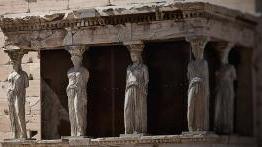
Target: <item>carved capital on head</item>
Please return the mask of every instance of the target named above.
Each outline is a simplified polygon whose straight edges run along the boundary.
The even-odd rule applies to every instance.
[[[213,43],[215,44],[213,45],[216,50],[220,52],[221,51],[227,50],[231,50],[234,46],[235,44],[231,42],[215,42],[217,43]]]
[[[204,49],[209,40],[209,37],[205,36],[188,36],[187,38],[186,36],[186,41],[190,42],[191,46],[193,50],[200,49]]]
[[[130,53],[133,52],[143,52],[144,47],[144,43],[141,41],[133,41],[131,42],[124,42],[124,45],[127,46],[128,49]]]
[[[194,53],[195,58],[202,59],[203,59],[203,56],[205,47],[209,40],[209,37],[205,36],[188,36],[190,37],[186,37],[186,41],[190,42],[190,44],[192,49],[193,55]]]
[[[13,45],[9,45],[4,47],[4,52],[6,52],[10,58],[11,59],[11,63],[14,64],[18,64],[20,65],[22,61],[23,56],[28,53],[28,50],[22,49],[20,47]]]
[[[85,51],[88,50],[88,47],[84,45],[73,45],[71,46],[66,46],[66,50],[70,53],[71,56],[77,56],[82,57]]]
[[[222,62],[227,63],[228,61],[228,59],[229,53],[234,46],[235,44],[231,42],[216,42],[218,43],[214,43],[214,47],[217,51]]]
[[[218,43],[214,43],[214,48],[219,52],[229,51],[233,48],[235,44],[231,42],[216,42]]]

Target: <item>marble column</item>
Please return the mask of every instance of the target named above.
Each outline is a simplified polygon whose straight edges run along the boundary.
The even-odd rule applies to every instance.
[[[8,77],[8,85],[9,83],[7,95],[8,99],[9,113],[11,125],[12,137],[15,139],[26,139],[27,137],[26,129],[25,112],[26,88],[29,87],[29,81],[28,76],[26,72],[22,70],[21,64],[23,55],[27,53],[29,53],[25,50],[20,49],[14,48],[16,49],[9,49],[4,51],[8,54],[9,58],[10,57],[13,70]]]
[[[66,90],[68,98],[69,116],[70,123],[71,127],[71,136],[85,136],[86,134],[87,122],[87,91],[86,91],[89,78],[89,71],[83,66],[82,65],[83,54],[87,49],[87,47],[83,46],[68,46],[67,45],[66,50],[70,53],[72,62],[74,66],[68,70],[67,74],[69,81],[69,83]]]
[[[191,60],[188,65],[188,69],[187,76],[189,81],[188,96],[188,107],[187,112],[188,126],[189,132],[204,131],[209,131],[209,77],[208,64],[206,60],[204,58],[204,50],[206,45],[208,41],[208,37],[202,36],[192,36],[194,37],[189,37],[188,36],[187,41],[189,41],[191,45],[193,56],[194,54],[194,59]]]
[[[234,44],[229,43],[218,43],[217,45],[216,43],[216,48],[219,55],[220,61],[220,66],[218,70],[216,72],[216,87],[215,108],[215,112],[214,129],[217,133],[228,134],[232,134],[234,129],[234,99],[235,95],[234,90],[234,80],[236,80],[236,70],[234,66],[228,63],[228,59],[229,53]]]
[[[147,131],[147,98],[148,86],[149,78],[147,65],[143,64],[142,58],[142,54],[144,46],[145,45],[141,42],[128,42],[130,43],[125,43],[125,44],[129,50],[131,59],[133,63],[132,64],[128,66],[127,70],[126,81],[125,100],[124,107],[124,118],[125,130],[125,134],[145,134]]]

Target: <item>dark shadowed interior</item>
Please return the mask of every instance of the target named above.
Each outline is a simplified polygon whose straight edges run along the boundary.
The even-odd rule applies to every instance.
[[[187,65],[192,57],[190,50],[189,43],[182,41],[175,41],[177,42],[146,43],[143,55],[144,62],[148,67],[150,80],[149,85],[147,102],[148,104],[148,134],[153,135],[160,135],[179,134],[187,130],[187,89],[188,85],[187,76]],[[106,46],[92,47],[83,55],[83,66],[89,70],[90,74],[90,78],[87,87],[88,99],[87,136],[94,137],[105,137],[118,136],[124,133],[124,114],[123,110],[125,89],[126,71],[127,66],[131,63],[128,50],[125,46],[116,45],[114,46]],[[67,75],[67,71],[72,65],[69,54],[65,49],[60,50],[47,50],[41,51],[41,78],[58,97],[62,108],[68,111],[66,89],[68,82]],[[230,54],[230,58],[229,62],[235,66],[239,75],[238,80],[243,82],[235,82],[236,96],[236,108],[235,123],[236,125],[235,132],[244,135],[252,135],[252,114],[247,116],[248,119],[244,119],[239,115],[252,113],[252,97],[250,93],[252,89],[245,86],[250,81],[249,77],[251,73],[247,69],[249,64],[242,62],[250,59],[247,57],[242,59],[240,49],[233,49]],[[208,44],[205,51],[205,57],[208,61],[209,65],[210,79],[210,126],[212,131],[214,121],[213,121],[215,89],[215,72],[219,66],[219,61],[217,55],[212,46]],[[51,113],[48,107],[42,107],[42,130],[46,130],[48,125],[57,125],[59,136],[70,136],[70,123],[66,120],[58,120],[58,124],[49,124],[48,115],[46,112]],[[43,139],[50,139],[46,134],[42,131],[42,135]],[[42,91],[42,96],[47,95],[46,91]],[[41,103],[45,102],[44,96]]]

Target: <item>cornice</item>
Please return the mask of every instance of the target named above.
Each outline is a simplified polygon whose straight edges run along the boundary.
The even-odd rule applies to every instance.
[[[176,22],[181,22],[189,20],[198,18],[213,19],[224,21],[230,21],[233,23],[240,25],[244,27],[255,27],[257,23],[255,18],[251,15],[241,13],[241,12],[210,4],[201,2],[194,2],[186,3],[178,2],[176,3],[166,4],[162,4],[151,6],[138,6],[134,8],[118,7],[114,6],[101,8],[86,9],[62,12],[48,15],[26,14],[19,14],[15,16],[6,15],[1,17],[0,26],[4,33],[5,32],[33,31],[62,29],[70,27],[71,28],[79,28],[100,26],[109,25],[124,25],[127,23],[149,23],[153,21],[157,21],[172,20]]]

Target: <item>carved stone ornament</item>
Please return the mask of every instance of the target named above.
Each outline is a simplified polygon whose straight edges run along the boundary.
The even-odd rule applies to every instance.
[[[89,50],[88,49],[85,45],[73,45],[71,46],[66,46],[66,50],[70,53],[71,56],[78,56],[82,57],[85,51]]]
[[[199,50],[204,50],[205,47],[209,40],[209,37],[205,36],[188,36],[187,38],[186,36],[186,41],[188,41],[190,43],[192,50],[201,49]]]

